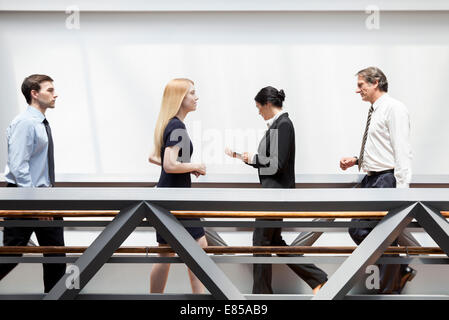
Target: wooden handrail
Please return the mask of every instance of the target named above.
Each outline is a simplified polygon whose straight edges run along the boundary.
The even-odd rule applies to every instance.
[[[292,218],[360,218],[381,219],[387,215],[388,211],[370,212],[357,212],[353,211],[333,212],[287,212],[265,211],[170,211],[177,217],[183,218],[192,217],[217,218],[260,218],[269,219]],[[115,217],[120,211],[114,210],[101,211],[97,210],[84,211],[76,210],[0,210],[0,217],[27,217],[31,218],[42,217]],[[449,211],[442,211],[441,213],[445,218],[449,218]]]
[[[286,212],[264,211],[171,211],[176,217],[194,217],[217,218],[263,218],[268,219],[291,218],[362,218],[381,219],[387,215],[388,211],[363,212],[349,211],[325,212]],[[444,217],[449,218],[449,212],[443,211],[441,213]]]
[[[354,246],[312,246],[284,246],[280,247],[272,246],[209,246],[204,249],[206,253],[213,254],[350,254],[357,248]],[[0,248],[0,256],[6,254],[32,254],[43,253],[47,254],[56,253],[83,253],[88,247],[74,246],[59,247],[57,246],[4,246]],[[437,247],[389,247],[384,254],[410,254],[414,255],[423,254],[444,254],[443,250]],[[169,247],[160,247],[151,246],[147,247],[121,247],[114,253],[125,254],[142,254],[165,253],[173,253],[174,251]]]
[[[264,211],[170,211],[177,217],[194,217],[217,218],[260,218],[269,219],[292,218],[364,218],[381,219],[388,213],[386,212],[335,212],[286,212]]]

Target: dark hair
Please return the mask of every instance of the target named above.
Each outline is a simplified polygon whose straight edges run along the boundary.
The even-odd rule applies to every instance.
[[[361,76],[369,83],[374,84],[377,80],[378,82],[378,87],[381,91],[386,92],[388,92],[388,83],[387,79],[385,75],[379,68],[375,67],[368,67],[368,68],[361,70],[357,73],[357,76]]]
[[[276,88],[269,86],[260,90],[256,96],[255,96],[254,100],[262,105],[268,104],[266,103],[270,102],[274,106],[282,108],[283,104],[283,102],[285,99],[285,94],[283,90],[282,89],[278,91]]]
[[[35,90],[39,92],[41,88],[40,83],[47,81],[53,82],[53,79],[46,75],[34,74],[25,78],[22,84],[21,89],[22,92],[28,104],[32,103],[31,102],[31,90]]]

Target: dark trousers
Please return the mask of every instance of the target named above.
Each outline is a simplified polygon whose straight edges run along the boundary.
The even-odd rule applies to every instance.
[[[399,294],[401,290],[400,287],[400,282],[402,277],[406,272],[407,265],[394,265],[391,264],[387,265],[379,265],[380,277],[380,288],[378,293],[383,294]],[[374,176],[365,176],[361,183],[361,188],[396,188],[396,180],[393,172],[388,172]],[[358,245],[365,239],[372,230],[372,228],[349,228],[349,233],[354,242]],[[371,221],[368,219],[354,219],[351,221]],[[398,245],[397,239],[390,245],[394,246]],[[390,257],[399,255],[387,255]]]
[[[272,264],[253,264],[253,287],[252,294],[263,294],[265,293],[272,294],[273,290],[271,285],[272,279]],[[288,264],[288,266],[312,288],[314,288],[327,281],[327,274],[322,270],[312,264]],[[255,228],[253,235],[253,246],[287,246],[281,235],[281,228]],[[299,255],[287,255],[278,255],[284,257],[290,257],[301,256]],[[272,256],[270,255],[253,255],[256,256]],[[262,221],[265,219],[255,219],[258,221]],[[282,221],[282,219],[277,219],[274,221]]]
[[[4,246],[26,246],[33,232],[35,233],[40,246],[64,246],[63,228],[61,227],[9,227],[5,227],[3,239]],[[59,280],[66,273],[66,264],[43,264],[44,292],[48,293]],[[0,264],[0,281],[11,271],[17,266],[16,262],[11,264]],[[38,220],[34,218],[6,218],[5,220],[11,221],[18,220]],[[65,254],[44,254],[44,257],[65,257]],[[23,256],[20,254],[14,254],[1,256],[18,257]],[[15,187],[15,185],[8,184],[8,187]],[[54,220],[62,220],[62,218],[54,218]]]

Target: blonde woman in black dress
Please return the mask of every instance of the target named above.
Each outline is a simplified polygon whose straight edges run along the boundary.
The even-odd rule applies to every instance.
[[[206,168],[204,164],[200,163],[191,163],[190,159],[193,152],[193,146],[185,127],[184,120],[188,113],[196,110],[198,98],[195,89],[193,81],[186,79],[174,79],[169,82],[165,88],[160,111],[156,125],[154,136],[154,143],[155,147],[149,159],[150,162],[161,166],[161,174],[157,186],[158,188],[167,187],[178,187],[187,188],[191,187],[191,174],[197,176],[206,174]],[[151,272],[150,283],[150,293],[163,293],[165,288],[170,267],[170,264],[154,264]],[[207,243],[203,227],[187,227],[186,229],[198,243],[202,247],[206,247]],[[189,269],[188,272],[193,293],[204,293],[204,287],[200,280]],[[168,246],[165,240],[157,233],[157,240],[160,246]],[[174,256],[174,252],[165,254],[159,254],[159,256],[166,257]]]

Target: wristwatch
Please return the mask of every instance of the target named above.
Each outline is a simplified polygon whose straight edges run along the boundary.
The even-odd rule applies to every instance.
[[[355,164],[358,165],[359,161],[359,158],[356,156],[353,157],[357,159],[356,160]]]

